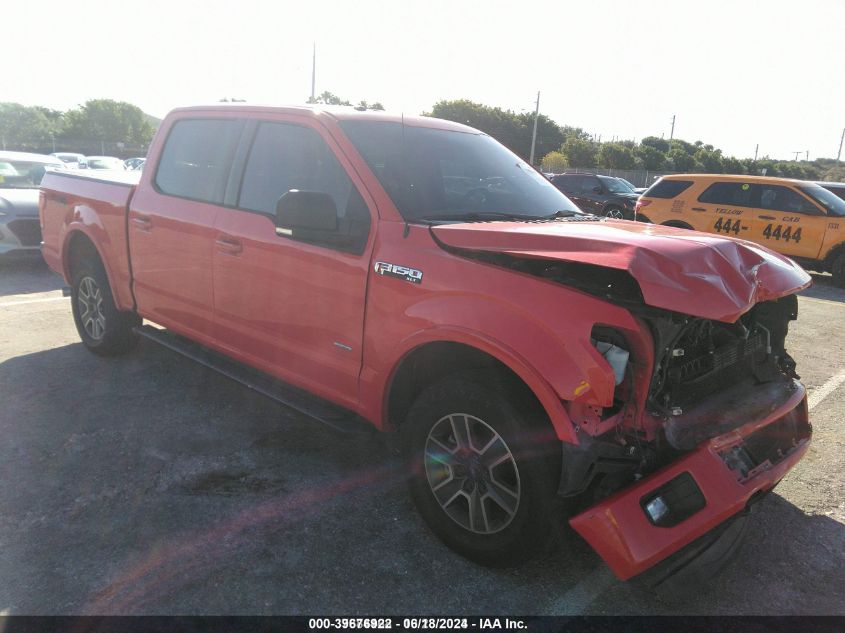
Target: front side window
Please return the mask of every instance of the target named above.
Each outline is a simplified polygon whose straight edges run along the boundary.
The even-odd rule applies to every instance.
[[[801,191],[823,206],[829,214],[841,217],[845,217],[845,187],[836,189],[839,195],[823,187],[816,185],[807,185],[798,187]]]
[[[238,141],[242,123],[234,119],[183,119],[175,123],[167,137],[155,177],[155,184],[162,193],[217,204],[222,203],[233,154]]]
[[[593,194],[600,193],[595,189],[597,188],[601,191],[601,184],[598,178],[593,176],[585,176],[582,181],[581,190],[582,194]]]
[[[733,182],[716,182],[709,187],[699,196],[698,200],[703,203],[718,204],[729,206],[736,206],[753,207],[753,197],[755,189],[754,185],[749,183]]]
[[[396,122],[349,120],[340,122],[342,127],[406,220],[443,221],[491,217],[528,218],[550,217],[560,212],[581,214],[571,201],[545,177],[489,136],[478,133],[412,126]]]
[[[784,186],[768,185],[760,185],[760,208],[768,210],[813,215],[820,215],[819,209],[814,205],[794,191]]]
[[[331,149],[315,130],[295,124],[268,122],[262,122],[258,127],[244,172],[238,203],[240,208],[275,216],[278,200],[290,190],[328,193],[334,199],[338,214],[338,233],[349,239],[339,242],[335,239],[325,245],[334,245],[343,250],[360,252],[366,243],[370,224],[370,214],[365,202]]]
[[[617,194],[629,194],[633,192],[633,189],[623,180],[611,177],[600,177],[600,180],[605,190],[610,193]]]

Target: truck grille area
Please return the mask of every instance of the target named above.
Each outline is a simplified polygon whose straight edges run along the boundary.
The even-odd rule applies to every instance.
[[[39,246],[42,240],[42,236],[39,221],[36,219],[18,219],[8,223],[8,228],[20,242],[24,246]]]
[[[735,474],[739,482],[747,481],[759,473],[778,464],[811,436],[812,430],[808,420],[805,405],[800,405],[782,417],[747,437],[742,444],[733,447],[719,454],[725,463]]]
[[[797,300],[793,295],[777,301],[760,303],[735,323],[725,323],[703,319],[686,318],[682,321],[653,321],[652,326],[657,348],[655,370],[649,396],[651,407],[667,415],[680,415],[688,408],[750,379],[756,384],[767,383],[778,379],[795,377],[794,363],[785,350],[784,345],[789,321],[797,316]]]

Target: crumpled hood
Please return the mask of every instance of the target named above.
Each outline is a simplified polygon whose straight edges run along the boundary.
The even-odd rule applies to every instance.
[[[504,222],[468,223],[434,226],[430,229],[437,240],[446,246],[460,250],[504,253],[510,256],[591,264],[627,271],[639,284],[645,303],[651,306],[718,321],[733,322],[757,303],[791,294],[810,285],[811,277],[794,262],[761,246],[747,241],[674,228],[627,221],[552,221],[548,222]]]
[[[14,215],[28,217],[34,217],[38,216],[38,209],[39,189],[6,189],[0,188],[0,212],[10,215]]]

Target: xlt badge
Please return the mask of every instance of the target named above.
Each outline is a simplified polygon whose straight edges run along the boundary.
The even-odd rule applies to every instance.
[[[386,262],[376,262],[374,270],[378,275],[396,277],[415,284],[421,284],[423,273],[419,270]]]

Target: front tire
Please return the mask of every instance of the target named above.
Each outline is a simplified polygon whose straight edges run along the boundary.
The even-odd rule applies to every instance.
[[[136,313],[119,311],[116,307],[105,270],[99,260],[86,260],[81,263],[73,274],[71,296],[72,310],[77,330],[84,345],[93,353],[104,356],[111,356],[127,353],[135,347],[138,341],[138,336],[133,329],[141,323]]]
[[[409,468],[409,484],[411,495],[421,515],[433,532],[449,547],[469,559],[484,565],[505,566],[526,560],[557,541],[557,535],[564,529],[559,520],[561,506],[555,495],[560,473],[560,444],[548,423],[536,414],[527,413],[533,408],[519,405],[519,400],[498,375],[455,374],[424,390],[413,404],[402,429],[405,453]]]

